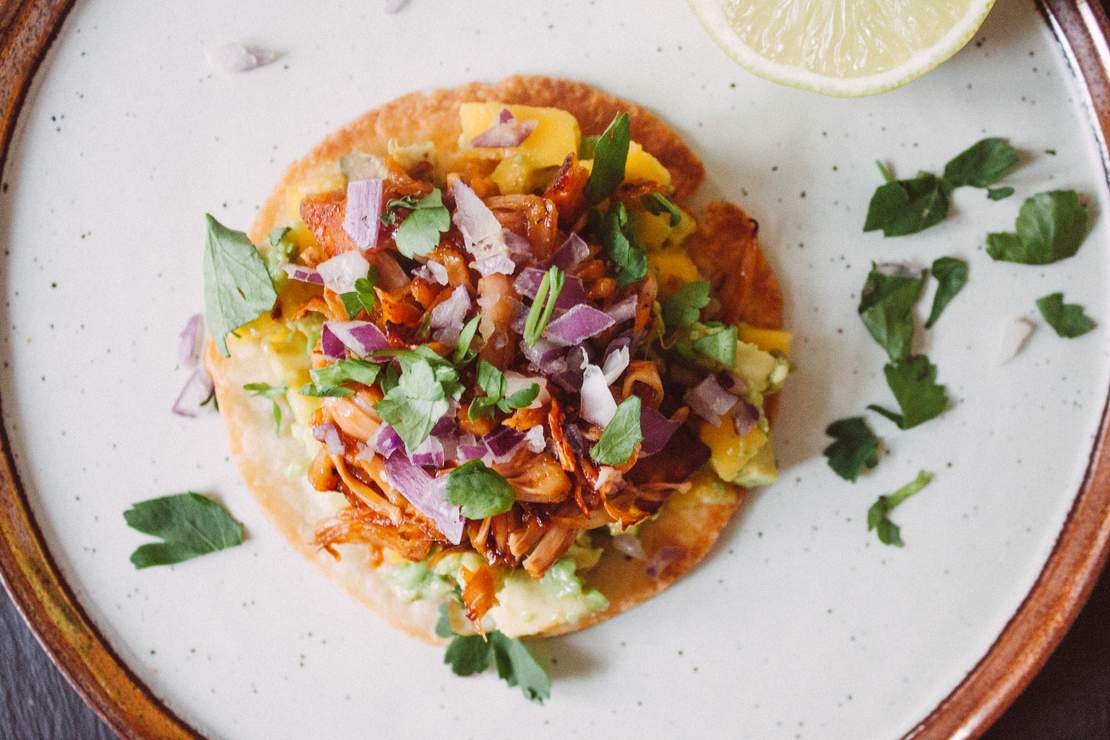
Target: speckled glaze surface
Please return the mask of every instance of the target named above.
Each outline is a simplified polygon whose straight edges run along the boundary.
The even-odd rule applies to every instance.
[[[79,3],[66,23],[25,109],[0,189],[1,391],[6,429],[33,513],[74,594],[118,654],[159,699],[200,732],[214,737],[421,736],[432,726],[462,736],[491,736],[528,726],[530,737],[560,737],[584,731],[616,737],[888,737],[908,732],[950,692],[989,649],[1043,568],[1081,483],[1110,382],[1106,331],[1064,341],[1042,324],[1018,358],[1000,366],[996,354],[1004,326],[1016,316],[1035,318],[1034,298],[1061,289],[1104,325],[1110,322],[1106,178],[1083,97],[1053,36],[1033,4],[1015,0],[998,6],[974,43],[938,71],[898,92],[858,101],[827,100],[753,79],[726,59],[682,3],[660,4],[646,17],[634,2],[578,3],[554,13],[528,7],[507,15],[492,2],[454,6],[415,0],[401,14],[385,17],[377,3],[341,3],[324,12],[293,2],[276,13],[271,3]],[[167,411],[187,372],[175,366],[176,331],[201,304],[200,251],[204,211],[244,227],[286,165],[347,119],[401,93],[519,71],[575,77],[651,107],[682,132],[708,165],[710,189],[739,201],[752,213],[785,286],[798,368],[786,391],[780,423],[782,479],[756,495],[699,570],[648,605],[585,633],[536,644],[556,680],[550,704],[535,708],[491,677],[457,680],[441,664],[440,652],[394,632],[349,599],[288,550],[237,480],[218,417],[182,420]],[[955,404],[942,418],[906,433],[873,419],[888,448],[880,467],[853,486],[834,476],[821,457],[826,423],[887,399],[881,357],[854,313],[870,260],[931,260],[950,253],[971,262],[971,282],[920,345],[936,362]],[[902,173],[933,169],[985,134],[1010,136],[1026,162],[1009,180],[1018,196],[993,204],[978,191],[959,190],[949,222],[915,237],[888,240],[859,231],[881,157]],[[125,527],[120,513],[135,500],[187,489],[215,494],[246,525],[245,546],[168,569],[135,572],[126,559],[143,537]],[[1090,202],[1095,227],[1077,258],[1042,268],[993,263],[981,248],[986,232],[1010,229],[1022,196],[1055,188],[1076,188]],[[897,510],[907,548],[885,548],[864,531],[866,507],[922,468],[938,473],[932,486]],[[203,50],[227,39],[261,43],[284,53],[269,66],[237,77],[210,71]]]

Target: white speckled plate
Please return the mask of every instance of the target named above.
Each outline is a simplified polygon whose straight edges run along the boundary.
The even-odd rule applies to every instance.
[[[247,738],[459,736],[600,737],[894,737],[910,730],[947,696],[988,650],[1041,572],[1082,482],[1110,384],[1106,175],[1084,96],[1047,24],[1030,1],[1001,2],[972,45],[924,80],[875,99],[833,100],[772,85],[747,75],[714,46],[683,2],[564,2],[559,4],[413,1],[398,16],[385,16],[379,2],[110,2],[89,0],[71,12],[24,109],[0,193],[0,357],[4,421],[25,489],[50,550],[87,614],[138,678],[177,715],[206,736]],[[406,91],[500,77],[516,71],[579,78],[654,109],[677,128],[705,161],[711,185],[751,211],[784,285],[797,367],[785,393],[780,427],[782,479],[756,495],[698,570],[649,604],[583,633],[537,645],[554,674],[553,698],[535,707],[492,677],[455,679],[442,664],[441,652],[396,633],[339,591],[287,547],[248,495],[229,460],[219,417],[185,420],[168,413],[187,372],[176,366],[176,331],[200,307],[203,212],[244,227],[287,164],[348,119]],[[906,433],[873,416],[888,450],[880,466],[854,486],[835,477],[821,456],[828,422],[889,398],[881,374],[883,358],[854,311],[871,260],[931,260],[951,253],[971,262],[971,281],[923,341],[955,403],[943,417]],[[1009,136],[1026,156],[1009,182],[1018,196],[995,204],[969,187],[956,192],[952,219],[916,237],[887,240],[860,230],[881,157],[902,173],[941,168],[947,159],[985,134]],[[133,570],[127,556],[145,538],[125,527],[120,513],[136,500],[188,489],[217,495],[247,527],[245,546],[167,569]],[[1056,188],[1077,188],[1091,206],[1094,228],[1078,257],[1043,268],[994,263],[982,250],[986,232],[1010,229],[1023,197]],[[1102,324],[1082,339],[1061,340],[1042,322],[1019,357],[1001,366],[996,359],[1001,333],[1016,316],[1036,318],[1035,298],[1061,289]],[[935,483],[896,511],[907,547],[885,548],[864,527],[868,505],[924,468],[937,472]],[[226,40],[253,41],[282,51],[277,63],[242,75],[216,74],[205,65],[205,48]]]

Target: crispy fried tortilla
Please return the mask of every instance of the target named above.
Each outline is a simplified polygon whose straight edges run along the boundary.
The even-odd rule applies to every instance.
[[[676,201],[682,203],[698,188],[705,174],[701,163],[674,131],[648,111],[579,82],[542,77],[513,76],[493,85],[474,83],[453,89],[407,95],[369,112],[326,139],[306,157],[292,165],[260,211],[249,235],[258,244],[273,227],[281,225],[286,188],[308,177],[338,172],[337,158],[355,151],[384,155],[391,139],[403,144],[433,141],[440,159],[448,161],[457,150],[460,132],[458,108],[462,102],[488,101],[562,108],[577,117],[584,135],[599,134],[620,110],[630,113],[632,137],[671,171]],[[304,475],[286,475],[286,461],[303,458],[303,442],[286,435],[275,435],[269,407],[241,389],[245,383],[264,381],[280,382],[257,340],[229,338],[231,358],[223,358],[210,342],[206,355],[234,456],[247,485],[288,541],[354,596],[402,630],[433,642],[437,605],[424,600],[407,603],[394,594],[379,569],[372,568],[364,546],[340,546],[341,560],[317,549],[313,542],[316,525],[342,508],[345,499],[338,493],[321,493],[312,488]],[[744,498],[744,489],[722,483],[709,498],[676,494],[657,517],[642,526],[640,539],[649,556],[667,548],[657,573],[648,576],[644,564],[608,548],[596,567],[582,573],[584,580],[607,596],[611,606],[572,625],[559,625],[545,634],[565,634],[608,619],[655,595],[691,569],[707,553]],[[722,304],[722,319],[767,328],[782,328],[783,301],[776,277],[757,243],[756,226],[738,207],[725,203],[712,203],[705,214],[697,214],[698,230],[685,244]]]

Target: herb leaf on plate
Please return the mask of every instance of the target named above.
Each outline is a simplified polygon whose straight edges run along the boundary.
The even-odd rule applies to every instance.
[[[598,441],[590,450],[590,457],[599,464],[618,466],[627,462],[643,439],[640,420],[641,404],[639,397],[631,395],[617,406],[616,413],[605,427]]]
[[[708,305],[710,298],[710,286],[708,282],[698,281],[685,284],[669,297],[662,302],[662,313],[665,326],[669,329],[684,329],[689,328],[697,322],[700,316],[700,311]]]
[[[934,325],[948,304],[966,284],[968,279],[968,264],[963,260],[952,257],[941,257],[933,262],[931,270],[932,274],[938,281],[938,286],[934,297],[930,314],[924,327],[930,328]]]
[[[221,224],[210,214],[206,214],[207,224],[207,235],[204,255],[205,317],[208,328],[223,356],[230,356],[226,336],[272,309],[278,297],[268,270],[262,257],[245,233],[227,228]]]
[[[1097,326],[1096,322],[1085,314],[1082,306],[1078,304],[1065,304],[1062,291],[1038,298],[1036,304],[1042,316],[1053,328],[1059,337],[1072,338],[1081,336],[1093,330]]]
[[[919,472],[915,479],[891,494],[879,496],[875,503],[869,508],[867,516],[868,531],[875,530],[880,541],[884,544],[900,547],[905,546],[900,534],[900,528],[889,519],[889,514],[908,498],[916,494],[931,482],[935,476],[931,473],[923,470]]]
[[[597,204],[611,195],[623,180],[630,141],[630,120],[627,112],[618,113],[603,133],[594,142],[592,171],[583,189],[589,204]]]
[[[1014,194],[1015,190],[1013,187],[1007,186],[994,188],[989,188],[987,192],[987,197],[993,201],[999,201],[1009,197]]]
[[[241,544],[243,540],[242,528],[222,506],[209,498],[192,492],[151,499],[134,504],[122,514],[128,526],[141,532],[161,538],[164,542],[143,544],[132,553],[130,560],[139,569],[160,565],[176,564],[199,556]]]
[[[964,186],[987,188],[1009,173],[1019,162],[1019,155],[1006,138],[991,137],[980,140],[947,163],[943,176],[953,187]]]
[[[503,476],[485,465],[481,459],[472,459],[451,471],[448,477],[446,487],[446,500],[450,503],[461,507],[463,515],[469,519],[481,519],[503,513],[511,509],[515,500],[515,491]]]
[[[439,244],[440,234],[450,229],[451,219],[448,209],[443,204],[441,191],[437,187],[426,196],[412,204],[410,213],[397,228],[394,234],[394,240],[400,252],[410,259],[428,254]],[[389,208],[394,202],[387,203],[387,214],[394,213]],[[399,207],[409,207],[405,204]]]
[[[864,470],[876,467],[879,461],[878,451],[880,440],[872,431],[863,417],[851,417],[838,420],[828,426],[825,433],[834,438],[834,442],[824,449],[823,453],[828,459],[828,464],[839,476],[848,481],[855,482]]]
[[[617,283],[622,287],[641,279],[647,274],[647,258],[643,249],[636,244],[631,234],[627,210],[623,203],[615,202],[610,207],[601,226],[601,238],[606,254],[616,269]]]
[[[1025,200],[1020,209],[1016,222],[1016,232],[990,233],[987,238],[987,253],[996,260],[1028,264],[1048,264],[1076,255],[1087,233],[1089,216],[1086,207],[1082,205],[1075,191],[1051,191],[1037,194]]]
[[[408,450],[413,450],[426,440],[435,424],[446,414],[450,407],[450,399],[458,397],[462,390],[456,369],[426,346],[421,346],[411,350],[392,350],[375,353],[379,356],[391,356],[396,359],[401,369],[396,381],[375,405],[375,409],[382,418],[391,425],[401,438]]]
[[[886,351],[892,361],[898,361],[910,355],[914,330],[914,323],[912,310],[922,291],[925,279],[924,273],[895,265],[893,270],[873,264],[862,291],[858,311],[861,319],[871,335]]]
[[[887,382],[899,405],[902,414],[896,413],[874,404],[867,407],[894,422],[905,431],[938,416],[947,409],[948,399],[945,387],[936,383],[937,368],[923,355],[915,355],[895,363],[889,363],[883,367]]]
[[[354,320],[361,311],[365,310],[368,315],[372,312],[376,298],[374,287],[377,279],[375,267],[371,266],[368,276],[356,280],[354,284],[354,290],[339,295],[349,319]]]
[[[694,339],[689,347],[695,356],[727,368],[732,368],[736,365],[737,342],[737,329],[735,325],[728,325],[712,322],[701,326],[700,336]]]
[[[948,215],[950,186],[933,174],[922,172],[912,179],[889,181],[877,188],[870,201],[863,231],[882,230],[885,237],[901,236],[917,233],[944,220]]]

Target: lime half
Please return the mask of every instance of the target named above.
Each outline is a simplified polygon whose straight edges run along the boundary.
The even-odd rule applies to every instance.
[[[689,0],[691,6],[712,37],[734,60],[756,74],[776,82],[835,96],[854,97],[884,92],[915,80],[949,58],[971,40],[994,4],[994,0]]]

